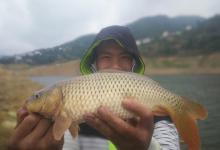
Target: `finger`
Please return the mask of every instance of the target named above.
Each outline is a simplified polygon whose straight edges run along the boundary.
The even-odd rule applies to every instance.
[[[42,148],[42,149],[46,149],[43,147],[48,147],[48,145],[51,145],[50,149],[56,149],[54,148],[58,149],[62,149],[62,148],[64,141],[64,135],[60,141],[54,139],[53,134],[53,126],[49,126],[49,127],[46,134],[45,133],[44,137],[41,138],[40,144]]]
[[[114,139],[116,135],[115,131],[107,124],[99,118],[93,114],[88,114],[84,116],[85,119],[87,123],[88,124],[92,127],[94,128],[107,138],[110,139]]]
[[[18,140],[23,138],[31,133],[33,129],[38,123],[40,121],[40,117],[36,115],[32,114],[31,114],[26,117],[24,119],[18,126],[15,131],[14,135],[14,139],[17,139]]]
[[[43,137],[47,132],[50,126],[52,126],[52,124],[50,120],[42,118],[38,123],[31,133],[31,134],[28,135],[27,138],[32,138],[37,140]]]
[[[98,113],[100,117],[100,119],[104,121],[105,122],[118,133],[122,136],[128,135],[129,134],[131,136],[135,134],[135,128],[117,116],[115,115],[111,112],[105,107],[101,107],[98,109]]]
[[[24,107],[23,107],[19,108],[19,110],[17,112],[17,126],[16,127],[23,121],[26,116],[28,116],[28,112],[26,108]]]
[[[50,125],[47,131],[47,132],[42,139],[42,140],[47,139],[50,141],[54,141],[52,140],[56,141],[58,141],[54,139],[53,134],[53,125],[51,125],[51,127]]]
[[[145,128],[146,130],[146,127],[151,128],[152,128],[153,124],[153,115],[150,109],[143,105],[139,103],[134,100],[126,100],[122,102],[122,106],[129,111],[130,111],[139,117],[140,117],[139,124],[138,124],[140,128]]]

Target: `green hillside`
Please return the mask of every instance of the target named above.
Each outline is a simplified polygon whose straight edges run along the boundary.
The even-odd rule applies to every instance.
[[[159,16],[149,17],[142,18],[132,23],[127,25],[129,27],[136,39],[142,39],[147,37],[151,37],[151,38],[160,36],[164,31],[172,32],[181,31],[185,29],[185,27],[189,25],[193,27],[197,27],[197,24],[202,21],[205,20],[204,18],[196,16],[181,16],[172,18],[165,16],[161,16],[163,15]]]
[[[220,15],[215,16],[207,19],[196,16],[181,16],[172,18],[164,16],[145,17],[127,25],[131,30],[135,37],[137,41],[138,46],[142,54],[146,57],[172,56],[177,55],[198,55],[216,52],[220,51]],[[48,48],[37,50],[27,53],[20,55],[4,57],[0,58],[0,63],[5,64],[18,64],[22,63],[33,65],[39,65],[55,63],[60,62],[66,62],[70,60],[80,59],[86,50],[92,42],[95,36],[94,34],[89,34],[80,37],[74,40],[52,48]]]
[[[148,57],[169,56],[177,55],[186,56],[195,55],[199,55],[203,54],[204,55],[211,54],[216,52],[220,52],[220,16],[214,16],[214,17],[203,21],[198,23],[197,27],[192,27],[181,32],[166,32],[166,36],[159,36],[150,40],[152,42],[140,44],[139,47],[141,51],[144,55]]]

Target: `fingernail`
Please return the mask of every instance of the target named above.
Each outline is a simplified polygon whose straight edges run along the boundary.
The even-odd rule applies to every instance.
[[[21,121],[23,121],[26,116],[28,116],[29,112],[28,114],[27,108],[26,110],[24,107],[23,107],[19,108],[19,110],[17,112],[17,124],[15,128],[19,125]]]
[[[100,112],[104,112],[105,111],[105,107],[103,106],[102,106],[98,108],[99,113]]]
[[[17,113],[18,116],[21,117],[28,115],[28,112],[26,108],[23,107],[19,109]]]
[[[98,113],[98,114],[107,113],[109,112],[109,109],[107,107],[103,106],[101,106],[100,108],[99,106]]]
[[[128,99],[126,99],[122,101],[122,104],[125,105],[131,105],[132,104],[132,100]]]

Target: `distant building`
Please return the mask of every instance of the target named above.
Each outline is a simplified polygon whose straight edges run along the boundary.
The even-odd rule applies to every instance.
[[[181,35],[183,33],[181,31],[177,31],[176,30],[175,35]]]
[[[142,44],[146,44],[151,42],[153,40],[151,38],[147,37],[142,39],[136,40],[136,43],[138,46]]]
[[[142,41],[143,44],[146,44],[151,42],[151,38],[147,37],[148,38],[144,38]]]
[[[22,56],[28,56],[41,55],[42,53],[40,51],[36,50],[35,51],[24,53],[26,54],[22,54]]]
[[[33,56],[35,54],[33,52],[29,52],[25,54],[28,56]]]
[[[36,55],[41,55],[42,53],[38,51],[37,51],[32,52]]]
[[[136,44],[139,46],[141,44],[141,40],[136,40]]]
[[[22,56],[17,55],[16,54],[15,59],[16,62],[22,60]]]
[[[192,30],[192,26],[191,25],[187,25],[185,28],[186,31],[188,31]]]
[[[163,38],[167,38],[170,34],[168,31],[164,31],[161,36]]]

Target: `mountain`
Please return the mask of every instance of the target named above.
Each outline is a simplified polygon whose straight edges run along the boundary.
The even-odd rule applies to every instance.
[[[43,49],[35,50],[31,52],[26,53],[19,55],[3,57],[4,58],[0,58],[0,63],[4,64],[19,63],[24,63],[33,65],[48,64],[56,62],[62,62],[79,58],[83,55],[88,47],[92,42],[95,36],[95,34],[89,34],[80,37],[74,40],[52,48]]]
[[[158,36],[165,31],[172,32],[180,31],[184,30],[186,26],[196,27],[198,23],[204,20],[204,18],[196,16],[182,16],[171,18],[167,16],[159,15],[161,16],[148,17],[142,18],[132,23],[127,25],[128,26],[135,37],[136,39],[140,39],[148,37],[154,37]]]
[[[219,16],[207,19],[197,16],[189,16],[169,17],[160,15],[160,16],[145,17],[138,20],[127,25],[131,30],[135,37],[137,41],[139,48],[143,54],[147,56],[151,56],[170,55],[191,53],[191,49],[200,49],[204,50],[205,45],[200,45],[201,40],[201,36],[207,38],[207,40],[202,38],[203,42],[206,40],[206,44],[210,45],[214,47],[215,49],[218,48],[219,38],[219,32],[214,32],[211,30],[219,30],[218,27],[220,26],[219,21]],[[92,42],[96,34],[89,34],[80,37],[64,44],[50,48],[35,50],[31,52],[20,55],[13,56],[0,58],[0,63],[4,64],[17,63],[24,63],[33,65],[48,64],[56,62],[63,62],[83,57],[82,56],[86,50]],[[213,39],[214,39],[215,43],[213,46]]]
[[[216,52],[220,52],[220,15],[217,15],[213,17],[202,21],[197,22],[197,25],[193,27],[194,26],[186,26],[184,30],[176,32],[168,31],[165,32],[156,38],[150,40],[150,42],[142,42],[139,46],[139,48],[143,54],[144,55],[150,57],[164,56],[177,55],[191,55],[208,54]]]
[[[194,29],[193,31],[188,33],[185,38],[187,38],[186,48],[200,49],[204,49],[202,50],[208,52],[216,51],[220,51],[220,15],[217,15],[203,22],[199,23],[198,28]]]

